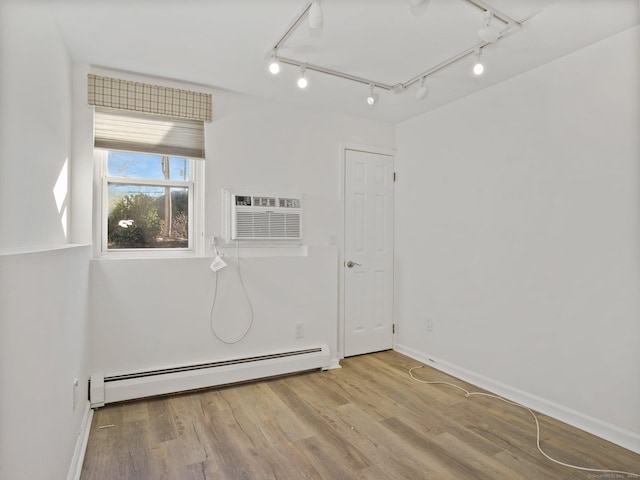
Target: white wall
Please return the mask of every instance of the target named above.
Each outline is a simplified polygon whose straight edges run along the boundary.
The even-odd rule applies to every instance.
[[[0,202],[4,207],[0,209],[1,221],[0,249],[17,247],[51,245],[67,243],[67,228],[69,199],[66,191],[68,172],[64,167],[69,158],[71,131],[71,68],[69,58],[48,8],[42,4],[30,5],[26,2],[6,1],[0,5],[2,12],[0,19],[0,68]]]
[[[67,229],[70,201],[67,189],[70,165],[71,107],[71,62],[46,4],[4,1],[0,5],[0,232],[0,480],[65,479],[71,469],[84,416],[88,411],[87,392],[88,288],[90,247],[68,246]],[[72,384],[78,378],[78,388]]]
[[[436,365],[537,407],[640,452],[640,249],[640,107],[639,89],[640,30],[639,26],[469,97],[397,126],[399,182],[397,186],[397,348],[425,361],[434,360]],[[433,332],[426,331],[427,317],[434,321]]]
[[[207,164],[207,235],[220,234],[219,189],[237,187],[298,192],[305,193],[305,243],[312,245],[328,245],[330,237],[340,232],[340,206],[341,144],[348,143],[385,147],[395,147],[395,133],[392,125],[345,115],[329,113],[310,109],[300,109],[224,92],[214,92],[214,121],[206,133],[213,157]]]
[[[338,355],[338,251],[334,244],[341,231],[340,144],[347,143],[394,147],[394,126],[343,115],[290,107],[224,91],[213,90],[213,121],[206,125],[207,158],[205,169],[205,232],[207,247],[212,236],[223,236],[221,194],[223,188],[263,192],[304,193],[304,242],[308,247],[308,256],[241,258],[242,275],[254,308],[255,326],[244,340],[232,346],[219,342],[210,331],[209,317],[215,277],[209,268],[212,252],[207,249],[206,258],[153,260],[116,260],[103,258],[92,262],[91,371],[105,374],[260,353],[324,343],[331,347],[334,360]],[[229,267],[219,273],[220,289],[214,317],[219,328],[231,338],[235,338],[247,321],[247,308],[235,269],[234,250],[230,248]],[[86,67],[77,66],[74,112],[79,112],[75,131],[91,135],[90,114],[86,102]],[[75,138],[75,159],[91,157],[90,148],[82,138]],[[185,88],[190,86],[137,76],[127,78]],[[304,323],[304,339],[294,339],[295,323]],[[86,215],[78,223],[90,228]],[[242,247],[239,254],[246,257],[247,251]]]
[[[217,340],[211,329],[211,310],[216,279],[209,268],[212,258],[135,260],[96,260],[92,262],[91,341],[91,371],[106,374],[205,362],[225,358],[273,352],[323,344],[335,345],[337,306],[336,268],[337,254],[334,248],[311,248],[308,257],[275,257],[241,259],[242,277],[254,311],[254,324],[248,335],[240,343],[228,345]],[[249,307],[239,282],[235,259],[225,258],[229,266],[219,272],[217,296],[213,316],[213,323],[217,335],[227,341],[234,341],[240,338],[250,322]],[[295,323],[304,323],[304,339],[295,339]]]
[[[81,424],[88,409],[87,395],[88,333],[87,319],[90,246],[71,246],[67,248],[0,256],[0,367],[0,480],[66,479],[79,439]],[[74,387],[74,379],[78,379],[78,388]]]

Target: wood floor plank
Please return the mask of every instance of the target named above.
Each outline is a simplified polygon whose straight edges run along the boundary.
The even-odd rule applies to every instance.
[[[315,372],[251,383],[107,406],[95,412],[80,480],[240,480],[334,480],[338,479],[355,480],[474,480],[517,479],[532,480],[597,478],[592,475],[554,464],[543,457],[536,449],[535,423],[527,411],[484,397],[467,398],[456,388],[419,384],[409,377],[407,370],[418,363],[392,350],[343,360],[343,368],[326,372]],[[540,415],[543,448],[560,459],[581,465],[640,473],[640,456],[567,425]],[[451,382],[473,391],[480,390],[429,367],[416,370],[416,375],[426,379]]]
[[[322,397],[315,396],[305,399],[311,406],[321,412],[322,416],[326,423],[336,430],[340,436],[357,450],[368,465],[362,470],[370,475],[372,471],[390,471],[389,466],[393,466],[394,475],[387,474],[386,478],[394,478],[398,475],[402,474],[401,478],[413,478],[420,474],[416,464],[412,466],[402,460],[393,449],[388,448],[387,443],[395,441],[391,436],[361,434],[349,421],[349,416],[344,415],[343,409],[352,407],[357,403],[347,403],[327,408],[322,406]],[[373,425],[379,424],[376,418],[368,411],[366,423]]]
[[[314,466],[307,455],[305,449],[301,447],[301,441],[292,441],[284,430],[281,429],[276,418],[274,420],[261,425],[262,433],[269,443],[269,448],[265,450],[265,455],[269,456],[282,472],[278,475],[277,479],[289,479],[293,480],[302,479],[321,480],[323,477]]]
[[[551,479],[560,477],[564,480],[579,479],[583,479],[587,478],[584,473],[559,468],[550,462],[542,463],[536,461],[536,459],[530,458],[507,451],[502,451],[495,455],[496,460],[508,467],[515,473],[514,478],[525,480]]]
[[[300,420],[313,429],[317,433],[312,437],[314,441],[318,440],[322,440],[322,444],[326,450],[331,450],[335,460],[350,470],[357,470],[364,468],[368,465],[363,455],[339,434],[334,427],[330,424],[307,403],[305,402],[284,382],[275,382],[271,384],[271,388],[278,393],[292,411],[296,413]]]
[[[361,436],[373,439],[376,446],[381,452],[380,459],[387,459],[389,464],[376,462],[379,465],[385,465],[399,469],[405,473],[405,478],[448,478],[449,471],[446,466],[437,460],[431,451],[421,450],[407,438],[403,437],[388,429],[385,425],[378,422],[373,422],[357,405],[348,404],[340,407],[339,411],[347,424]]]

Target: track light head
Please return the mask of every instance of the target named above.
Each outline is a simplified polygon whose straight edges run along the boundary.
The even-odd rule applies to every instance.
[[[497,41],[500,37],[501,33],[499,29],[495,26],[490,25],[493,18],[493,12],[487,10],[485,17],[485,26],[478,29],[478,37],[482,40],[488,43],[493,43]]]
[[[366,98],[366,101],[368,105],[373,106],[379,99],[379,94],[373,92],[374,86],[372,83],[369,87],[370,88],[369,93]]]
[[[323,13],[320,4],[319,0],[314,0],[309,9],[308,16],[308,24],[310,29],[315,30],[321,30],[323,26]]]
[[[308,82],[305,76],[306,69],[306,65],[301,66],[301,76],[297,79],[297,84],[300,89],[304,89],[308,86]]]
[[[418,100],[422,100],[427,96],[428,90],[428,86],[425,85],[426,77],[421,78],[421,83],[419,88],[416,93],[416,99]]]
[[[476,50],[475,59],[475,63],[473,69],[473,73],[477,76],[482,75],[484,71],[484,67],[482,63],[481,62],[481,57],[480,59],[482,52],[481,48]]]
[[[280,69],[279,63],[276,61],[272,61],[269,66],[269,72],[275,75],[279,73]]]
[[[270,56],[269,65],[269,67],[268,67],[271,74],[276,75],[280,72],[280,65],[276,58],[275,57],[275,53]]]

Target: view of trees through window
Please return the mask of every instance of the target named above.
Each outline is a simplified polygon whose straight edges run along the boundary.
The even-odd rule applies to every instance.
[[[161,248],[189,248],[189,219],[190,159],[125,152],[109,152],[107,157],[107,186],[108,192],[107,245],[108,249]]]

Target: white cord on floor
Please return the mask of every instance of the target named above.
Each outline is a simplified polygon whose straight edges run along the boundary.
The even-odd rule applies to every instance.
[[[214,293],[210,313],[210,327],[213,334],[220,342],[227,344],[234,344],[238,343],[244,339],[252,328],[254,321],[254,315],[253,306],[244,284],[240,265],[239,248],[238,242],[236,239],[236,254],[238,274],[241,285],[249,307],[250,314],[250,318],[248,326],[239,338],[232,341],[228,341],[222,338],[215,330],[213,313],[216,302],[218,285],[218,271],[215,271],[215,282]]]
[[[538,451],[549,460],[557,464],[570,468],[584,471],[604,473],[627,475],[627,478],[636,477],[640,477],[640,474],[623,471],[591,468],[573,465],[555,459],[549,455],[541,448],[540,441],[540,426],[539,421],[535,413],[529,408],[523,405],[506,399],[497,395],[480,392],[470,392],[459,386],[448,382],[440,381],[428,381],[417,378],[412,372],[416,369],[423,368],[424,364],[410,369],[409,374],[413,380],[420,383],[433,385],[438,384],[446,385],[462,391],[467,398],[474,396],[482,396],[489,397],[500,400],[508,404],[522,408],[528,411],[532,416],[535,421],[536,427],[536,443]]]

